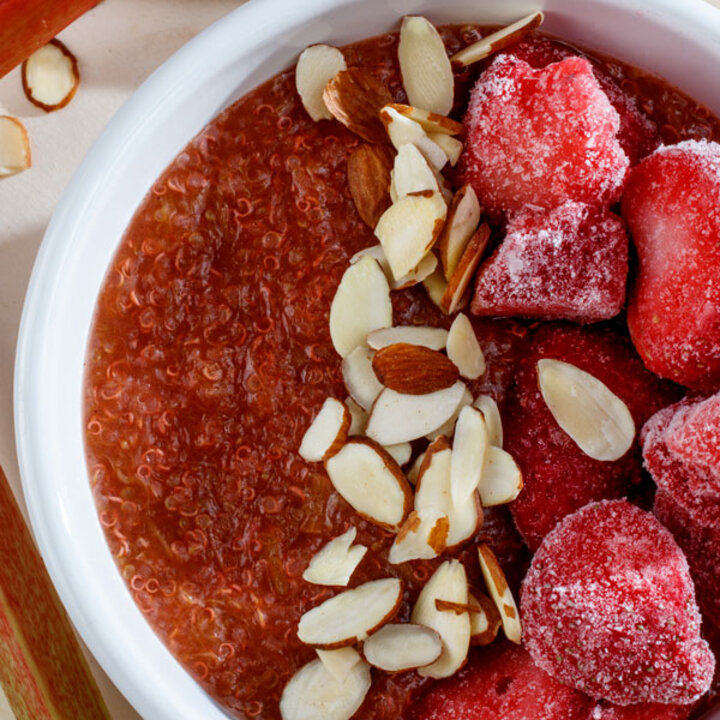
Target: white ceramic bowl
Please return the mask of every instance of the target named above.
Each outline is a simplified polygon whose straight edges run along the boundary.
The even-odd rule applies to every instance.
[[[128,222],[151,184],[191,137],[225,107],[264,80],[293,63],[299,51],[309,43],[326,42],[339,45],[394,29],[404,13],[426,14],[432,21],[504,23],[537,8],[534,0],[286,0],[254,0],[203,32],[156,71],[120,110],[90,152],[59,203],[40,250],[26,298],[16,362],[15,401],[17,440],[23,484],[34,532],[55,585],[78,630],[108,675],[147,720],[219,720],[227,715],[194,683],[160,642],[133,603],[107,548],[89,490],[83,447],[82,388],[86,347],[95,301],[109,263]],[[546,31],[656,71],[720,114],[720,86],[715,79],[720,62],[720,11],[698,0],[545,0]]]

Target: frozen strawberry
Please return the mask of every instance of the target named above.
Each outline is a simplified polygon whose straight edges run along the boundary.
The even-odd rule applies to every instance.
[[[528,204],[550,209],[570,200],[606,207],[619,198],[629,162],[616,137],[621,119],[598,84],[588,60],[578,57],[571,57],[538,70],[510,55],[497,58],[480,77],[472,92],[466,117],[467,139],[462,165],[463,178],[474,187],[484,208],[496,217],[519,210]]]
[[[659,380],[645,369],[628,339],[609,328],[586,328],[562,324],[541,325],[533,335],[526,354],[517,367],[515,381],[502,412],[505,434],[505,448],[515,457],[523,474],[524,488],[510,507],[517,527],[531,549],[536,549],[545,535],[564,517],[591,501],[625,496],[641,479],[641,460],[638,442],[623,457],[614,462],[598,461],[587,456],[558,425],[547,406],[538,388],[537,363],[542,358],[558,359],[574,365],[596,377],[627,404],[638,430],[652,414],[678,397],[677,388]]]
[[[639,265],[636,279],[629,296],[628,323],[632,338],[647,367],[659,375],[696,389],[711,390],[720,388],[720,285],[717,281],[720,271],[720,145],[703,141],[686,141],[674,146],[660,148],[631,171],[622,201],[622,210],[638,253]]]
[[[407,720],[528,720],[587,720],[593,702],[584,695],[556,681],[536,666],[525,648],[506,642],[499,642],[472,654],[467,665],[453,677],[435,684],[412,708]]]
[[[644,703],[689,704],[699,699],[711,686],[715,662],[709,646],[700,636],[700,616],[686,559],[669,531],[653,516],[623,499],[590,504],[564,519],[546,537],[535,556],[523,584],[521,601],[524,641],[536,664],[556,679],[595,698],[621,705]]]
[[[508,223],[505,238],[493,255],[481,267],[477,276],[471,312],[484,316],[515,316],[573,320],[585,323],[608,319],[618,314],[624,303],[628,264],[628,241],[622,220],[610,212],[596,210],[584,204],[569,201],[552,211],[529,206],[512,217]]]
[[[635,705],[623,706],[614,705],[600,701],[593,709],[587,720],[687,720],[691,715],[694,709],[693,705],[672,705],[653,703],[644,703]]]

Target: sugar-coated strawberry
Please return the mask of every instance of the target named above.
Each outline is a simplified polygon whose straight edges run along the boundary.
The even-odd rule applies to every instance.
[[[629,296],[628,324],[632,338],[647,367],[659,375],[696,389],[713,390],[720,387],[720,265],[720,144],[687,140],[675,146],[661,148],[631,170],[623,197],[622,210],[638,253],[639,265],[637,275]]]
[[[533,559],[522,588],[521,605],[524,641],[536,664],[559,681],[599,699],[620,705],[643,703],[692,704],[710,688],[715,665],[713,654],[700,633],[700,616],[687,561],[670,532],[653,516],[623,499],[593,503],[567,517],[548,534]]]
[[[477,276],[471,312],[484,316],[516,316],[549,319],[566,319],[586,323],[612,318],[620,312],[624,303],[628,266],[628,240],[622,221],[614,214],[569,200],[559,207],[549,210],[529,206],[516,214],[508,222],[505,238],[493,255],[481,267]]]
[[[588,720],[687,720],[694,711],[694,705],[672,705],[653,703],[643,703],[635,705],[623,706],[615,705],[601,701],[591,711]]]
[[[524,486],[519,496],[510,506],[517,527],[531,549],[536,549],[545,535],[564,517],[593,500],[622,497],[641,479],[641,461],[638,442],[623,457],[613,462],[598,461],[587,456],[558,425],[547,406],[538,388],[537,363],[542,358],[558,359],[574,365],[596,377],[627,404],[638,430],[651,415],[678,397],[676,388],[658,379],[645,369],[628,339],[612,329],[604,327],[587,328],[563,324],[544,324],[536,330],[516,370],[515,381],[502,412],[505,434],[505,448],[514,456],[523,474]]]
[[[551,208],[570,200],[606,207],[619,198],[629,162],[616,137],[621,120],[594,76],[591,65],[585,58],[571,57],[538,70],[509,54],[497,58],[484,72],[473,89],[465,119],[467,138],[462,160],[461,175],[474,187],[484,208],[496,217],[519,210],[528,204]]]
[[[556,681],[536,666],[525,648],[504,641],[500,641],[473,653],[465,667],[452,677],[434,684],[412,708],[407,720],[532,720],[587,720],[593,703],[588,697]]]

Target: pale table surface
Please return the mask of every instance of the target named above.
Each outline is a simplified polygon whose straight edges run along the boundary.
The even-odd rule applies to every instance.
[[[121,104],[157,66],[202,29],[240,5],[244,0],[106,0],[85,15],[59,36],[78,57],[82,79],[78,94],[66,109],[48,115],[31,105],[23,94],[18,69],[0,80],[0,115],[7,114],[22,118],[31,137],[33,166],[28,172],[0,181],[0,462],[22,503],[14,439],[12,404],[12,387],[15,347],[23,300],[34,258],[57,200],[88,149]],[[115,720],[138,720],[138,716],[91,659],[92,667]],[[13,720],[13,715],[0,690],[0,720]],[[707,0],[719,7],[720,0]]]

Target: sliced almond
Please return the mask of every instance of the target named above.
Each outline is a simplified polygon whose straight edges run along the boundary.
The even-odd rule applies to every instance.
[[[423,155],[431,168],[435,171],[440,171],[448,162],[447,156],[442,148],[438,144],[431,140],[420,124],[396,111],[389,105],[381,109],[379,116],[394,147],[399,151],[404,144],[413,144]]]
[[[303,643],[324,649],[334,649],[355,644],[362,641],[392,619],[400,607],[403,591],[402,582],[396,578],[385,578],[365,583],[353,589],[342,592],[307,612],[301,617],[298,627],[298,637]]]
[[[491,234],[489,226],[484,223],[478,229],[471,239],[461,257],[457,267],[448,282],[447,288],[442,298],[441,303],[447,313],[452,314],[460,309],[465,300],[465,295],[474,274],[487,246]]]
[[[363,144],[350,153],[347,162],[348,186],[356,208],[363,221],[370,227],[374,229],[380,217],[391,204],[390,191],[391,171],[394,163],[389,147],[379,145]]]
[[[464,407],[471,405],[473,401],[472,393],[466,388],[462,398],[456,410],[450,418],[445,423],[435,430],[430,433],[426,434],[425,438],[432,442],[440,436],[450,439],[454,436],[456,423],[460,413]]]
[[[367,551],[367,547],[360,545],[353,545],[356,537],[356,530],[353,526],[344,534],[335,538],[329,542],[314,555],[302,576],[305,581],[314,584],[328,586],[347,586],[352,575]]]
[[[333,398],[329,397],[325,401],[321,409],[305,433],[299,449],[300,456],[308,462],[317,462],[325,460],[330,457],[341,448],[347,438],[351,420],[350,414],[344,404]]]
[[[488,596],[483,593],[477,592],[468,592],[469,604],[474,605],[475,611],[470,613],[471,623],[471,646],[482,646],[490,644],[496,637],[501,624],[501,619],[498,611],[494,603]],[[482,611],[477,611],[478,606]]]
[[[473,406],[482,412],[485,419],[488,432],[488,437],[490,444],[496,447],[502,448],[503,444],[503,430],[501,416],[496,401],[489,395],[480,395],[473,401]]]
[[[344,357],[359,345],[363,344],[368,333],[380,328],[392,326],[392,306],[390,298],[390,289],[385,275],[379,264],[372,257],[366,256],[349,266],[344,274],[331,304],[329,325],[332,342],[338,354]]]
[[[326,468],[331,481],[336,490],[361,516],[378,525],[391,529],[397,529],[402,523],[411,509],[412,499],[412,491],[399,466],[384,448],[368,439],[355,437],[349,439],[342,449],[327,461]]]
[[[29,101],[47,112],[51,112],[65,107],[73,98],[79,85],[80,79],[77,60],[70,50],[59,40],[53,38],[49,43],[32,54],[22,63],[22,83],[25,94]]]
[[[406,289],[422,282],[435,271],[439,264],[436,256],[432,252],[428,252],[423,258],[417,266],[404,276],[396,280],[393,278],[390,282],[391,289],[396,290]]]
[[[460,123],[446,116],[423,109],[408,105],[394,103],[389,105],[400,114],[405,116],[418,123],[428,133],[452,135],[459,135],[463,133],[463,125]]]
[[[464,185],[454,195],[448,209],[447,220],[438,242],[442,262],[446,279],[452,277],[465,250],[470,240],[478,228],[481,214],[481,208],[475,192],[470,185]]]
[[[456,505],[466,501],[477,490],[481,480],[488,453],[489,443],[487,429],[483,415],[473,407],[467,406],[461,410],[455,428],[450,478],[452,502]]]
[[[367,662],[380,669],[391,673],[404,671],[424,667],[434,662],[440,657],[443,648],[441,639],[437,632],[427,627],[408,623],[401,624],[387,624],[365,642],[363,646],[363,653]]]
[[[489,546],[481,543],[478,547],[478,552],[481,570],[489,593],[496,606],[500,616],[504,632],[507,638],[516,644],[520,644],[522,633],[519,613],[514,599],[508,585],[504,574],[495,555]]]
[[[523,37],[534,29],[540,26],[544,19],[543,12],[536,11],[508,26],[491,34],[468,46],[452,56],[451,60],[453,67],[464,67],[483,59],[498,51],[518,42]]]
[[[402,467],[410,460],[412,453],[412,447],[410,443],[406,442],[393,445],[385,446],[384,449],[391,455],[398,465]]]
[[[28,134],[23,124],[16,118],[8,116],[0,116],[0,177],[16,174],[31,167],[31,154]]]
[[[459,378],[458,368],[442,353],[422,346],[403,343],[397,343],[378,350],[372,360],[372,367],[379,381],[386,387],[405,394],[422,395],[435,392],[452,386]]]
[[[449,518],[434,509],[425,509],[418,511],[412,511],[399,530],[393,544],[390,549],[388,559],[391,564],[399,564],[413,560],[432,559],[440,555],[446,549],[449,530]]]
[[[338,682],[321,660],[317,659],[309,663],[296,672],[285,687],[280,700],[280,714],[283,720],[349,720],[361,706],[371,686],[370,666],[362,661],[354,665],[343,682]]]
[[[418,670],[419,675],[437,678],[448,677],[456,672],[465,662],[469,648],[471,625],[468,613],[458,614],[438,611],[434,601],[439,598],[466,604],[468,600],[468,590],[467,579],[464,567],[458,560],[452,559],[441,564],[420,592],[411,616],[411,622],[431,628],[439,634],[443,643],[443,651],[439,659],[432,664]]]
[[[568,363],[546,358],[540,360],[537,365],[540,391],[555,420],[585,454],[599,461],[614,461],[625,455],[632,445],[636,432],[634,420],[626,404],[603,383],[592,375]]]
[[[450,165],[455,166],[459,159],[463,149],[463,145],[461,141],[449,135],[442,133],[428,133],[428,137],[442,149],[445,154]]]
[[[408,471],[406,475],[408,482],[414,485],[416,484],[420,469],[424,460],[425,453],[423,452],[416,458],[411,467]]]
[[[426,347],[435,350],[444,350],[448,334],[445,329],[428,326],[395,326],[374,331],[367,336],[367,343],[371,349],[377,350],[398,343],[404,343]]]
[[[322,44],[317,44],[307,48],[300,54],[295,71],[296,88],[305,109],[313,120],[329,119],[333,117],[323,99],[323,94],[326,84],[339,72],[347,68],[345,60],[341,51],[334,47]]]
[[[478,489],[483,507],[490,507],[511,502],[516,498],[522,489],[523,485],[522,473],[514,459],[510,454],[498,447],[492,446],[488,448],[487,458],[479,484]]]
[[[407,195],[396,202],[382,215],[375,229],[375,234],[382,246],[395,279],[400,279],[415,269],[435,243],[445,220],[447,209],[444,199],[439,192],[424,191],[420,193]]]
[[[403,394],[387,388],[382,391],[376,400],[371,411],[366,431],[368,437],[383,445],[388,445],[415,440],[422,437],[436,429],[452,416],[462,400],[466,387],[461,381],[448,388],[424,395],[415,395]]]
[[[362,435],[365,431],[368,417],[368,413],[361,407],[357,403],[351,396],[345,399],[345,405],[349,412],[351,417],[350,426],[348,430],[348,436]]]
[[[403,85],[411,105],[446,116],[452,110],[454,94],[454,79],[450,61],[441,37],[435,26],[424,17],[414,16],[406,16],[402,21],[398,50],[398,57],[403,81]]]
[[[442,268],[438,267],[434,272],[423,281],[423,285],[430,299],[443,313],[447,314],[446,310],[441,304],[444,296],[447,290],[448,284],[444,276]]]
[[[323,94],[324,103],[335,118],[353,132],[369,142],[383,144],[388,137],[378,116],[381,109],[393,100],[390,93],[383,83],[370,71],[357,67],[351,67],[336,74],[326,85]]]
[[[372,364],[373,354],[367,347],[360,345],[345,357],[342,362],[342,372],[345,385],[350,395],[363,410],[369,411],[383,387],[376,377]]]
[[[477,379],[483,375],[486,369],[485,358],[472,325],[465,314],[460,313],[456,317],[451,326],[448,334],[447,349],[448,358],[456,365],[462,377],[471,380]]]
[[[354,254],[350,259],[349,263],[353,265],[357,264],[364,257],[368,256],[374,259],[380,266],[389,281],[393,278],[383,249],[381,245],[377,244],[363,249]]]
[[[439,183],[434,171],[418,148],[413,143],[405,143],[399,147],[394,160],[394,164],[391,176],[391,196],[394,203],[407,195],[427,190],[440,191]]]
[[[327,670],[338,683],[343,683],[356,665],[363,659],[355,648],[349,646],[333,650],[328,650],[316,649],[317,655]]]

